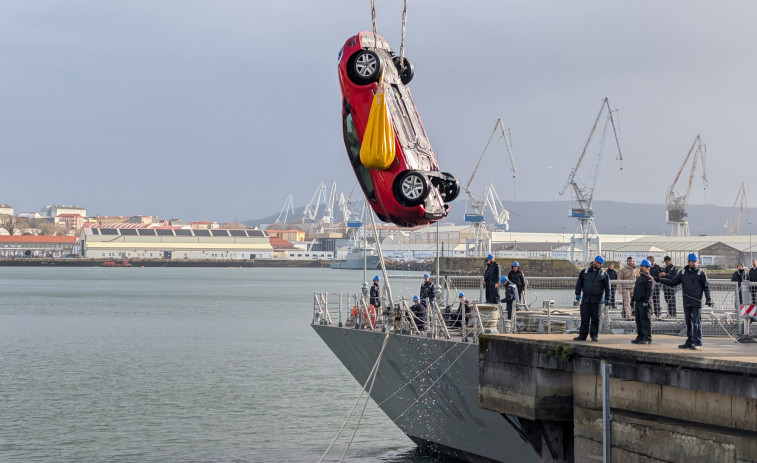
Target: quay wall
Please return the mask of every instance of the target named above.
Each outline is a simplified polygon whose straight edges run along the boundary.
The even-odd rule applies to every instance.
[[[567,335],[483,335],[479,345],[479,404],[482,408],[517,417],[522,435],[549,461],[601,461],[603,452],[602,389],[601,368],[606,362],[612,365],[610,388],[612,459],[625,462],[757,462],[757,344],[736,344],[730,339],[716,343],[708,338],[705,353],[676,349],[682,339],[674,336],[656,336],[655,344],[638,348],[629,348],[631,336],[604,336],[600,343],[575,342]]]

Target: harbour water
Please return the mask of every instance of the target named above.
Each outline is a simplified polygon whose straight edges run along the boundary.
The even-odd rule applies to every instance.
[[[345,419],[361,388],[310,328],[314,291],[359,291],[363,272],[324,269],[192,268],[80,268],[0,267],[0,462],[317,462]],[[440,459],[421,454],[371,401],[345,461],[430,462]],[[325,461],[339,461],[346,442],[343,438]]]

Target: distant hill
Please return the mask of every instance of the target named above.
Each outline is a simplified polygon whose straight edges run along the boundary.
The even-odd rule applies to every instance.
[[[660,204],[623,203],[612,201],[594,201],[596,227],[600,233],[615,234],[669,234],[671,226],[665,222],[665,206]],[[570,201],[529,201],[521,202],[503,201],[504,206],[510,211],[510,227],[511,231],[536,232],[557,232],[572,233],[578,220],[569,217]],[[689,205],[688,210],[691,235],[723,235],[729,233],[723,226],[730,212],[730,207],[708,205]],[[445,221],[464,225],[465,200],[452,202],[450,214]],[[276,213],[269,216],[245,221],[249,225],[254,226],[273,223],[280,214]],[[745,218],[742,218],[741,234],[748,234],[749,230]],[[304,207],[295,209],[294,217],[298,219],[303,216]],[[486,220],[493,223],[493,217],[487,216]],[[289,221],[294,222],[290,214]]]

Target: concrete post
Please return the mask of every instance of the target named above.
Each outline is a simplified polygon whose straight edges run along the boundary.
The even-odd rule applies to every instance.
[[[612,450],[611,435],[611,428],[612,418],[609,401],[610,399],[610,378],[612,375],[612,365],[607,363],[602,362],[602,369],[603,409],[603,463],[611,463],[612,460],[611,455]]]

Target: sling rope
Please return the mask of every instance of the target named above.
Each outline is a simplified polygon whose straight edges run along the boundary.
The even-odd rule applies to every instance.
[[[405,67],[404,60],[404,47],[406,32],[407,10],[407,0],[404,0],[403,4],[403,8],[401,28],[401,41],[399,58],[400,56],[400,72],[404,71]],[[375,0],[371,0],[372,31],[374,38],[374,48],[377,48],[377,30],[376,15]]]
[[[365,392],[369,382],[371,382],[370,388],[368,392],[369,395],[366,399],[366,403],[369,400],[373,385],[373,379],[375,379],[379,364],[388,341],[389,337],[389,333],[388,332],[384,339],[381,350],[365,382],[361,391],[342,425],[334,438],[317,463],[321,463],[325,457],[326,457],[346,426],[359,402]],[[364,412],[365,407],[363,409]]]

